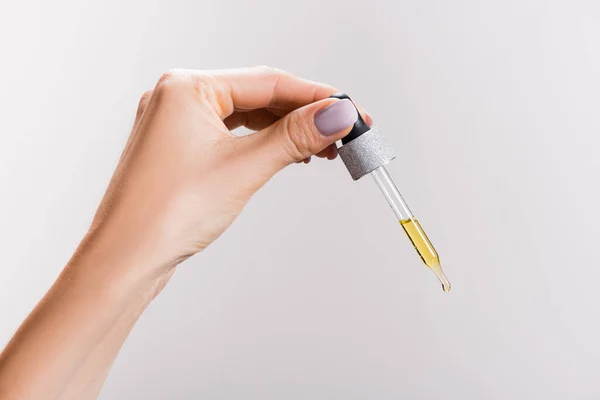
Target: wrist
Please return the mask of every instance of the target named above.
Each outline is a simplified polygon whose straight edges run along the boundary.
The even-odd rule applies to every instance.
[[[106,234],[97,230],[91,230],[84,238],[66,267],[61,276],[76,284],[100,291],[114,300],[127,301],[132,299],[149,303],[164,287],[174,272],[175,266],[163,266],[156,263],[150,252],[144,252],[142,246],[129,246],[127,242],[120,239],[114,235]]]

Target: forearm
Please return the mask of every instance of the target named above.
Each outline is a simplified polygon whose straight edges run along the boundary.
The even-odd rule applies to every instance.
[[[101,340],[89,353],[86,358],[69,381],[66,387],[60,396],[60,400],[79,400],[96,399],[100,392],[111,368],[116,356],[132,329],[141,311],[135,304],[132,308],[137,309],[122,314]]]
[[[4,399],[20,398],[52,399],[60,397],[78,377],[83,380],[103,379],[123,342],[135,322],[154,296],[158,280],[138,278],[133,271],[138,270],[127,264],[136,262],[133,257],[106,251],[95,243],[84,244],[46,295],[22,325],[0,357],[0,397]],[[101,355],[94,355],[96,349],[101,350]],[[82,368],[87,371],[81,377]],[[79,393],[83,399],[89,396]]]
[[[60,397],[63,400],[75,400],[96,399],[102,388],[114,361],[123,344],[131,331],[143,309],[144,308],[134,303],[130,306],[131,310],[123,313],[98,344],[89,354],[79,369],[70,381]],[[166,274],[157,284],[153,292],[157,294],[168,281],[175,270],[173,268],[170,273]]]

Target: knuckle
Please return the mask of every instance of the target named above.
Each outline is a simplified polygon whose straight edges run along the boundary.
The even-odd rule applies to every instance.
[[[147,103],[150,99],[153,93],[153,90],[148,90],[144,92],[140,98],[139,103],[139,108],[143,108]]]
[[[172,69],[162,74],[157,83],[154,91],[169,91],[175,89],[180,86],[185,80],[186,74],[184,70],[178,69]]]
[[[314,141],[310,130],[297,114],[291,113],[285,118],[284,129],[285,136],[287,139],[287,150],[289,155],[292,159],[297,161],[302,160],[311,154],[314,147]]]
[[[159,87],[166,85],[171,83],[175,75],[171,70],[167,71],[162,74],[157,82],[156,86]]]
[[[198,72],[193,77],[193,86],[199,100],[208,105],[222,118],[224,118],[232,114],[234,110],[234,105],[228,88],[216,77],[212,74],[204,72]]]
[[[214,79],[214,74],[211,73],[211,71],[199,70],[195,70],[192,75],[195,82],[207,82],[213,79]]]
[[[199,93],[201,93],[207,90],[211,90],[212,91],[217,84],[217,81],[214,76],[210,75],[209,73],[203,72],[197,72],[192,79],[193,86],[195,90]]]

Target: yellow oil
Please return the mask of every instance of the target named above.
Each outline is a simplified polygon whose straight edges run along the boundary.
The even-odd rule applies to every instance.
[[[411,219],[401,220],[399,221],[401,225],[411,241],[414,247],[427,267],[433,271],[441,283],[442,285],[442,289],[446,292],[450,291],[451,286],[441,267],[439,256],[419,223],[416,219],[412,218]]]

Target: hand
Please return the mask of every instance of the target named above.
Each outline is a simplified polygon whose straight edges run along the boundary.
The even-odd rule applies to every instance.
[[[154,89],[142,96],[133,130],[109,187],[93,222],[89,239],[106,244],[103,248],[129,260],[152,274],[165,271],[209,245],[230,225],[253,194],[277,172],[291,163],[310,160],[311,155],[333,159],[338,154],[334,143],[349,132],[357,117],[357,112],[349,100],[328,99],[336,90],[332,87],[298,78],[288,73],[265,67],[247,69],[203,72],[178,70],[163,75]],[[229,131],[242,125],[259,132],[241,137],[235,136]]]
[[[283,72],[267,68],[212,72],[174,71],[163,76],[154,89],[142,97],[133,129],[115,173],[86,237],[53,286],[20,328],[0,356],[0,397],[8,399],[26,398],[96,398],[117,352],[143,310],[164,286],[179,262],[209,245],[230,225],[252,195],[278,171],[291,163],[309,160],[312,154],[333,159],[337,154],[334,142],[346,135],[357,118],[357,111],[349,100],[327,99],[337,90],[324,85],[300,79]],[[237,138],[230,130],[242,125],[260,132]]]

